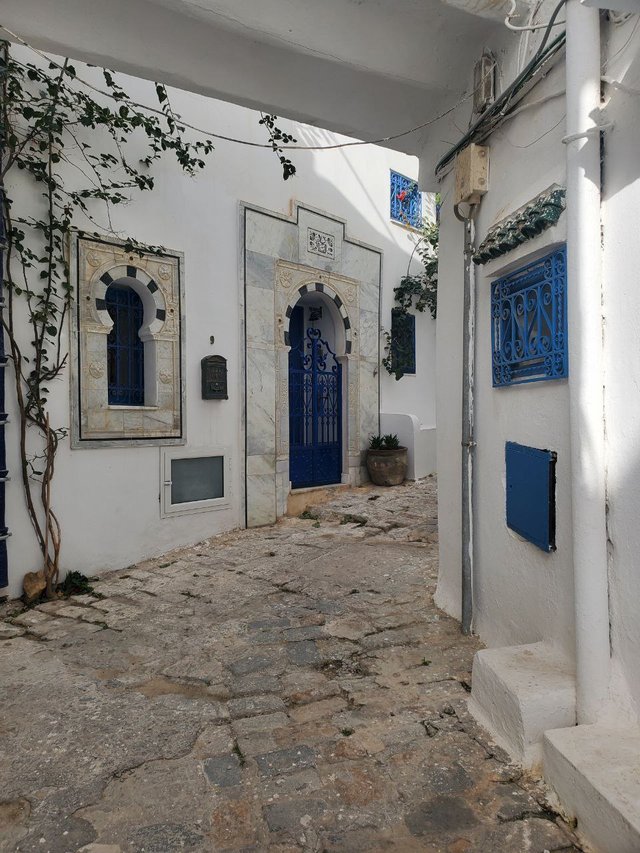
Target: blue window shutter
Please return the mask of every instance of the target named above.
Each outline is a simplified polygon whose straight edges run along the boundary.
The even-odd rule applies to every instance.
[[[548,552],[556,549],[555,536],[556,523],[555,490],[555,469],[557,456],[555,452],[528,447],[512,442],[507,442],[505,446],[506,478],[506,520],[507,526],[541,549]]]
[[[404,312],[398,309],[392,309],[391,340],[392,368],[404,374],[416,374],[416,349],[415,326],[415,316]]]

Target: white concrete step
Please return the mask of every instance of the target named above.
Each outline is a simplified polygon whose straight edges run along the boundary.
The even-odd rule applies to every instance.
[[[587,725],[545,732],[543,751],[544,776],[557,795],[564,811],[577,819],[577,832],[599,853],[638,853],[640,849],[640,728],[616,728],[597,725]]]
[[[560,658],[552,647],[541,642],[527,645],[480,650],[474,657],[472,680],[472,692],[469,709],[479,722],[490,731],[496,742],[519,763],[530,769],[540,766],[542,759],[542,740],[545,730],[575,725],[575,682],[572,665]]]

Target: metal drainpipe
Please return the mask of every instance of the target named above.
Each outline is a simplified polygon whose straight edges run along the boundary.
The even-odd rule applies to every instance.
[[[5,354],[4,339],[4,332],[1,325],[4,303],[4,297],[0,291],[0,591],[8,586],[8,570],[7,539],[11,534],[6,527],[5,514],[5,502],[6,482],[10,479],[6,467],[6,445],[5,432],[8,415],[4,412],[5,404],[5,371],[8,361]],[[0,272],[4,273],[4,250],[6,243],[6,236],[4,232],[4,224],[3,207],[4,199],[2,186],[0,186]],[[6,75],[8,62],[6,41],[0,51],[0,75]],[[3,150],[3,141],[2,128],[0,128],[0,154]]]
[[[570,376],[569,381],[572,488],[572,535],[574,582],[576,661],[576,703],[578,724],[595,723],[608,694],[610,663],[606,516],[601,281],[600,144],[597,126],[600,104],[600,78],[601,70],[599,10],[581,5],[580,0],[568,0],[566,7],[566,123],[568,299]]]
[[[475,251],[475,216],[478,205],[470,205],[468,216],[463,216],[455,205],[454,211],[457,218],[464,223],[465,234],[464,249],[463,349],[462,396],[462,511],[461,534],[462,551],[461,558],[461,589],[462,633],[468,635],[472,632],[473,605],[474,521],[473,515],[475,439],[474,422],[475,331],[476,312],[475,269],[472,258]]]

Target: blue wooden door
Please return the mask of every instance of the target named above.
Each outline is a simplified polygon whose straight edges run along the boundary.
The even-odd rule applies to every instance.
[[[300,315],[292,316],[290,329],[292,347],[289,356],[290,479],[294,488],[299,488],[324,485],[340,482],[342,466],[342,387],[341,366],[326,341],[321,339],[320,329],[308,328],[305,335],[300,321],[301,309],[295,309],[300,311]]]

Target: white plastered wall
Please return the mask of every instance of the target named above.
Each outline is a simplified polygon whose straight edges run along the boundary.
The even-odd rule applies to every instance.
[[[68,438],[61,446],[52,498],[63,527],[62,571],[77,570],[93,575],[244,524],[244,439],[242,419],[242,359],[243,321],[241,305],[239,203],[241,199],[288,216],[294,199],[347,220],[349,235],[384,252],[382,279],[385,294],[390,293],[406,270],[412,246],[405,230],[389,221],[389,168],[417,177],[416,159],[371,145],[328,152],[297,152],[293,156],[299,174],[287,183],[282,180],[280,167],[272,152],[219,142],[204,171],[194,178],[186,178],[168,155],[156,169],[156,188],[114,211],[114,228],[122,234],[184,254],[186,326],[186,450],[225,447],[231,459],[231,505],[216,511],[161,519],[159,506],[161,450],[157,447],[70,449]],[[7,485],[7,523],[13,534],[8,543],[11,596],[20,594],[23,573],[39,568],[39,557],[26,513],[18,469],[15,405],[9,368],[7,372],[7,407],[13,421],[6,430],[9,469],[13,478]],[[266,137],[255,112],[174,89],[170,94],[174,109],[195,125],[236,137],[264,142]],[[215,352],[228,358],[229,401],[200,400],[200,359]],[[402,408],[426,419],[435,407],[428,376],[434,369],[427,347],[419,352],[418,379],[424,394],[407,393]],[[49,405],[53,424],[70,425],[68,372],[55,384]],[[342,139],[324,130],[280,121],[302,144],[325,145]],[[153,84],[123,77],[124,87],[136,101],[154,103]],[[10,188],[13,197],[27,211],[39,196],[20,178]],[[381,400],[404,384],[384,374],[381,378]],[[88,77],[97,72],[77,64],[78,73]],[[33,55],[14,47],[23,60],[32,61]],[[425,334],[433,336],[435,331],[427,324]],[[96,230],[84,220],[77,225]]]
[[[564,219],[557,225],[502,257],[476,269],[476,405],[475,498],[474,629],[489,646],[511,646],[546,640],[571,659],[573,652],[573,597],[570,522],[570,486],[568,384],[564,379],[496,389],[492,388],[490,281],[511,268],[518,268],[548,247],[564,241]],[[452,210],[453,175],[449,175],[443,184],[438,331],[438,422],[448,426],[438,431],[440,570],[437,600],[449,613],[460,616],[461,420],[463,249],[463,231]],[[556,182],[564,187],[563,98],[558,98],[524,112],[490,138],[490,189],[482,201],[476,226],[479,243],[491,226]],[[548,555],[510,531],[505,524],[505,444],[508,440],[557,452],[557,551]],[[536,100],[563,87],[563,68],[552,70],[546,81],[535,89]],[[569,315],[569,334],[574,319]]]
[[[638,169],[637,142],[640,123],[640,97],[606,85],[606,120],[615,124],[605,138],[605,162],[603,188],[603,223],[604,245],[603,262],[605,325],[605,405],[607,448],[607,471],[611,639],[614,670],[614,702],[620,712],[627,690],[631,700],[626,709],[633,716],[640,717],[640,574],[639,570],[640,536],[640,351],[638,344],[638,318],[640,314],[638,214],[640,207],[640,181]],[[640,36],[632,20],[623,26],[607,28],[605,46],[606,75],[633,89],[640,90]]]

